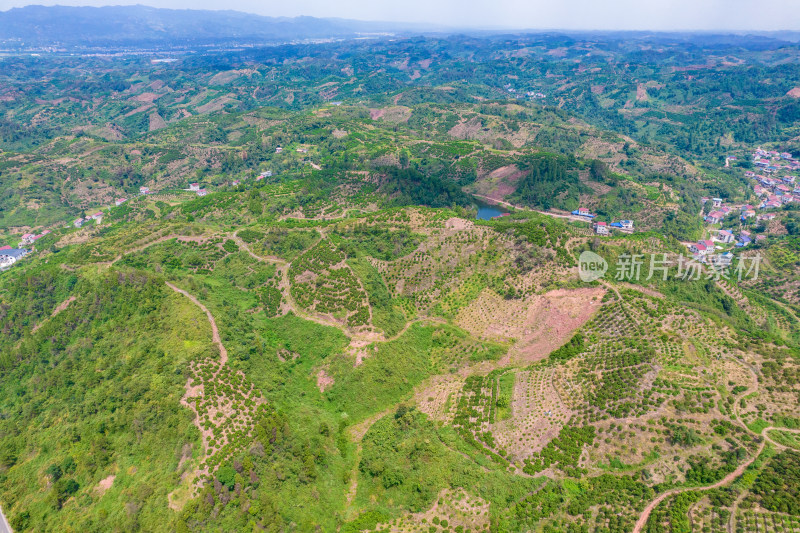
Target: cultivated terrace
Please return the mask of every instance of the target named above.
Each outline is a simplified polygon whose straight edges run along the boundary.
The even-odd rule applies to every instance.
[[[634,42],[582,43],[541,36],[516,39],[429,38],[320,44],[313,58],[304,44],[155,64],[141,59],[73,59],[0,57],[0,245],[37,233],[28,254],[0,274],[0,504],[14,531],[523,532],[800,532],[800,238],[794,204],[787,201],[775,223],[727,220],[765,238],[726,248],[705,220],[704,196],[743,205],[754,200],[747,156],[757,145],[800,154],[796,128],[797,47],[699,51],[670,41],[650,57]],[[714,239],[731,265],[691,256],[695,241]],[[587,252],[606,260],[608,271],[599,279],[584,279]],[[603,234],[593,222],[634,220],[634,229]],[[702,275],[675,275],[684,258],[707,269]],[[732,267],[757,260],[760,270],[739,277]],[[650,268],[661,255],[673,261],[664,276]],[[691,67],[707,59],[729,73]],[[625,268],[631,258],[641,258],[641,276]],[[101,219],[80,225],[72,221],[98,211]],[[45,88],[32,80],[45,73],[54,80]],[[749,81],[756,74],[771,81],[760,89]],[[605,50],[602,61],[585,50]]]

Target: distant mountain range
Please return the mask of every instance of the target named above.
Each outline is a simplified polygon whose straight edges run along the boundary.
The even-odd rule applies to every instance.
[[[299,17],[269,17],[233,11],[185,10],[163,9],[138,5],[132,6],[82,7],[52,6],[29,6],[0,12],[0,41],[15,42],[20,46],[60,46],[69,47],[173,45],[186,46],[225,42],[239,42],[243,43],[353,37],[367,33],[388,33],[429,31],[436,30],[434,26],[361,21],[331,18]]]
[[[740,46],[753,49],[777,48],[788,42],[800,42],[800,32],[661,32],[639,31],[579,31],[573,30],[453,28],[444,25],[361,21],[337,18],[295,17],[270,17],[235,11],[179,10],[136,5],[98,7],[30,6],[0,12],[0,48],[27,49],[50,47],[69,49],[92,48],[187,48],[234,43],[241,44],[260,44],[334,38],[352,38],[369,34],[395,34],[404,35],[426,33],[451,34],[455,32],[477,36],[494,36],[499,37],[535,33],[559,34],[579,39],[612,39],[663,42],[690,42],[707,47]]]

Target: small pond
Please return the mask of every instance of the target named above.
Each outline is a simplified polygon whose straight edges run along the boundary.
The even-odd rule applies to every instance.
[[[478,204],[478,209],[476,219],[487,220],[498,217],[506,212],[495,206]]]

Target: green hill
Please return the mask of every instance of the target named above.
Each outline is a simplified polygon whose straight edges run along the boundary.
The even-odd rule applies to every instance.
[[[0,244],[16,247],[25,233],[30,253],[0,269],[0,504],[14,531],[519,532],[794,531],[800,519],[794,476],[800,418],[800,281],[796,210],[790,202],[772,220],[740,219],[741,206],[757,202],[752,182],[744,175],[757,144],[776,151],[794,147],[795,45],[764,38],[605,34],[397,38],[191,54],[169,64],[132,57],[3,56],[0,71]],[[705,263],[691,260],[722,227],[751,231],[751,245],[717,242]],[[631,219],[635,227],[601,235],[577,209],[589,209],[600,223]],[[714,195],[732,209],[720,225],[703,221]],[[486,202],[503,209],[485,221]],[[601,278],[582,282],[590,266]]]

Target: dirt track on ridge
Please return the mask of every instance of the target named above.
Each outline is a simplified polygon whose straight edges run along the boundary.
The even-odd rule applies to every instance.
[[[210,311],[192,295],[186,291],[177,287],[169,282],[165,282],[171,289],[187,297],[205,313],[211,325],[213,342],[218,346],[220,353],[220,366],[227,364],[228,356],[227,351],[221,341],[218,328],[214,318]]]

